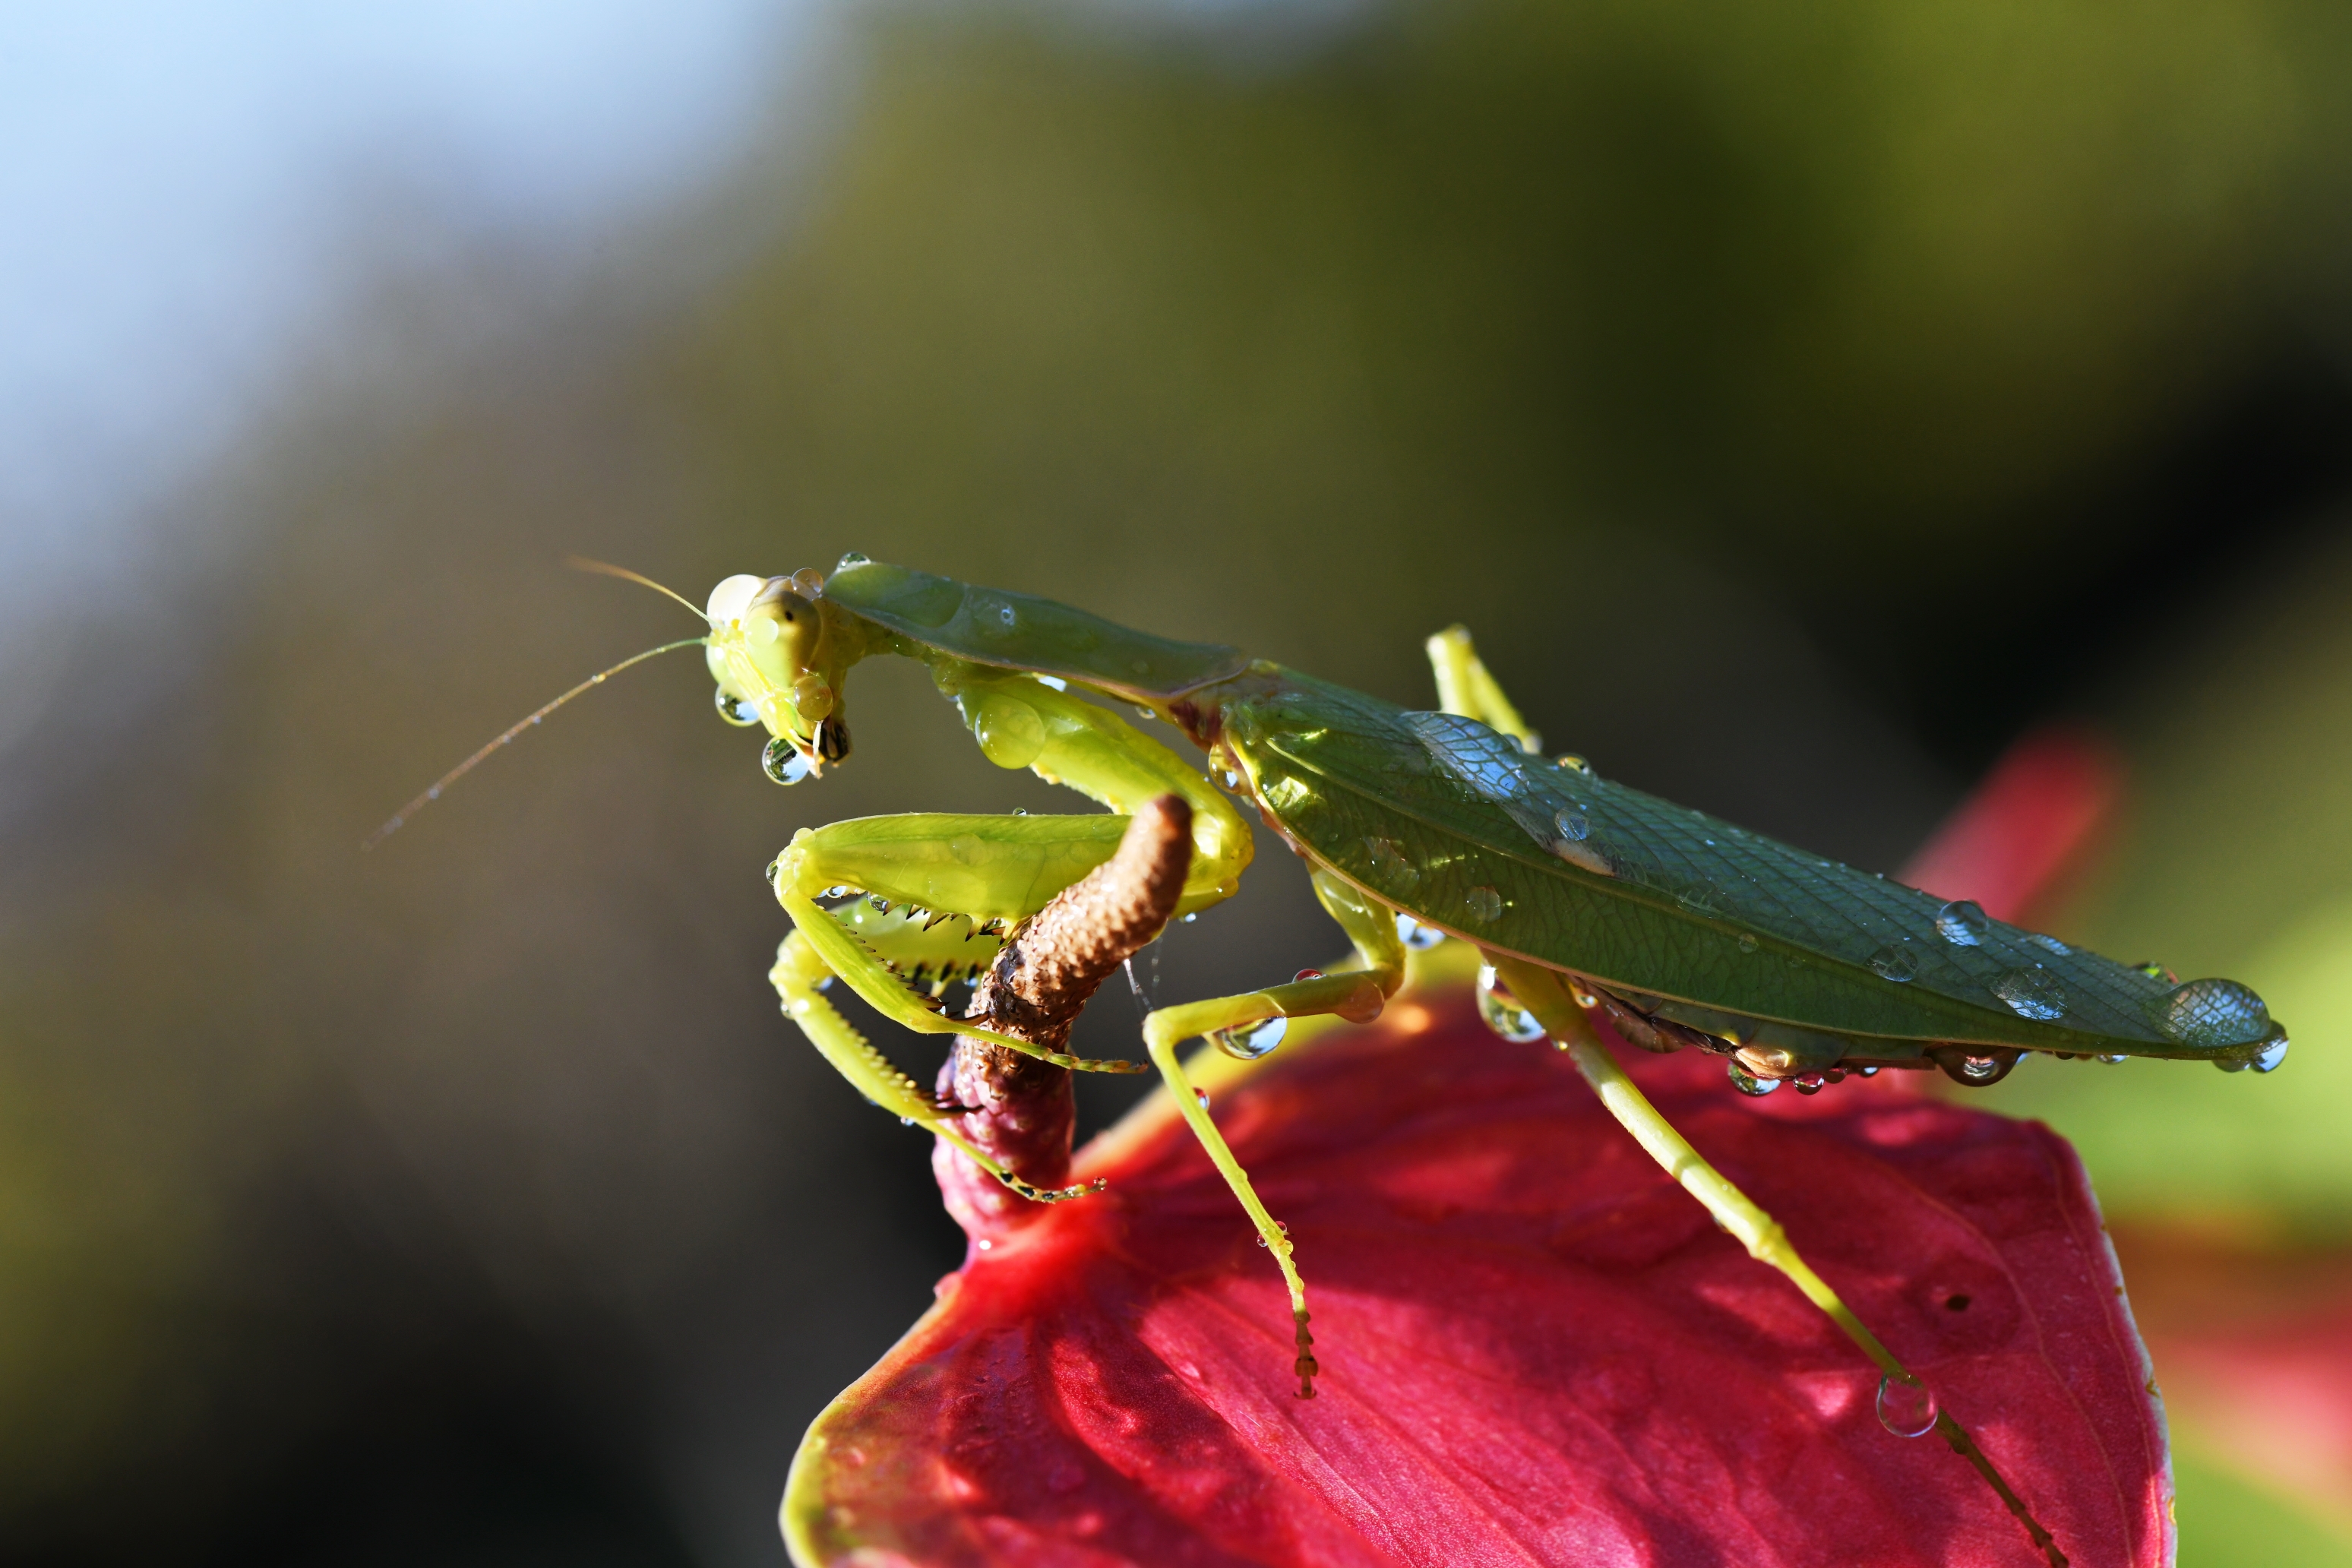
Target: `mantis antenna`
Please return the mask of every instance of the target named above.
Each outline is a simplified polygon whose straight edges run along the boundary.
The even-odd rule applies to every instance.
[[[506,729],[414,797],[360,845],[362,852],[371,850],[404,826],[410,817],[440,796],[444,789],[551,713],[613,676],[636,664],[671,651],[704,646],[704,638],[690,638],[673,642],[639,652],[580,682]]]
[[[574,570],[610,576],[647,587],[682,605],[693,615],[708,623],[709,616],[682,595],[654,580],[629,569],[590,558],[567,554],[565,563]]]
[[[704,645],[705,638],[693,638],[669,643],[632,656],[581,682],[510,726],[420,793],[361,844],[362,853],[372,849],[404,825],[411,816],[438,798],[443,790],[543,718],[608,678],[640,662],[667,652]],[[628,569],[589,558],[567,555],[565,563],[576,570],[611,576],[646,587],[675,600],[708,625],[709,617],[683,596],[657,582]]]

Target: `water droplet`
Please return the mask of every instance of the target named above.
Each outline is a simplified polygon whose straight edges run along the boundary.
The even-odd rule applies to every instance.
[[[1499,918],[1503,909],[1503,901],[1497,890],[1491,886],[1480,885],[1471,889],[1463,900],[1465,907],[1472,918],[1481,922],[1490,922]]]
[[[811,776],[814,765],[810,758],[803,752],[788,739],[780,736],[770,739],[762,752],[761,769],[773,783],[787,786],[796,784]]]
[[[2158,981],[2168,985],[2176,985],[2179,984],[2178,974],[2166,965],[2153,960],[2127,966],[2136,972],[2150,979]]]
[[[902,1126],[911,1127],[917,1124],[912,1117],[903,1116],[899,1119]]]
[[[1990,930],[1991,921],[1980,906],[1972,900],[1962,900],[1948,902],[1941,906],[1936,919],[1937,932],[1945,941],[1958,946],[1978,947]]]
[[[2061,940],[2044,933],[2028,933],[2027,940],[2059,956],[2071,956],[2074,950]]]
[[[853,567],[869,563],[870,558],[861,552],[848,552],[841,555],[836,563],[835,573]]]
[[[1994,994],[2021,1016],[2037,1021],[2053,1021],[2063,1016],[2067,1000],[2063,990],[2055,978],[2039,968],[2010,970],[1991,988]]]
[[[1381,837],[1371,837],[1364,840],[1372,870],[1389,886],[1408,889],[1419,880],[1419,872],[1395,840]]]
[[[1917,1381],[1905,1382],[1888,1374],[1883,1375],[1876,1400],[1877,1415],[1885,1428],[1899,1437],[1915,1438],[1926,1436],[1935,1428],[1939,1412],[1933,1394]]]
[[[1541,1025],[1498,980],[1495,966],[1482,964],[1476,982],[1477,1001],[1482,1020],[1494,1034],[1509,1042],[1524,1044],[1543,1038],[1546,1032]]]
[[[1758,951],[1759,945],[1759,939],[1751,933],[1742,931],[1737,938],[1737,945],[1742,953],[1752,953]]]
[[[1289,1235],[1289,1228],[1286,1223],[1276,1221],[1276,1228],[1286,1239]],[[1259,1247],[1264,1247],[1269,1245],[1262,1233],[1255,1237],[1256,1243]]]
[[[1198,912],[1188,912],[1181,917],[1181,923],[1189,925],[1196,922],[1198,918]]]
[[[1882,978],[1896,984],[1909,983],[1916,977],[1916,963],[1912,954],[1899,946],[1883,944],[1869,958],[1870,967]]]
[[[1772,1079],[1760,1079],[1749,1073],[1734,1059],[1727,1062],[1727,1076],[1734,1088],[1743,1094],[1755,1097],[1760,1097],[1778,1091],[1782,1080]]]
[[[2212,1049],[2254,1043],[2268,1034],[2271,1021],[2263,999],[2247,986],[2227,979],[2204,979],[2179,985],[2151,1005],[2158,1030],[2177,1043],[2196,1048]]]
[[[1295,973],[1294,984],[1324,977],[1323,972],[1309,967]]]
[[[1827,1080],[1824,1075],[1818,1073],[1807,1073],[1797,1076],[1791,1082],[1800,1094],[1810,1096],[1817,1093],[1824,1087]]]
[[[1580,755],[1567,753],[1555,758],[1556,765],[1561,768],[1590,776],[1593,773],[1593,769],[1588,761]]]
[[[1211,1096],[1207,1090],[1195,1088],[1194,1092],[1194,1097],[1200,1109],[1205,1111],[1211,1108]]]
[[[2119,1065],[2128,1059],[2127,1056],[2123,1054],[2101,1054],[2095,1058],[2101,1063],[2107,1065]]]
[[[1036,760],[1045,745],[1045,723],[1033,706],[1004,693],[990,693],[981,698],[973,722],[973,734],[984,754],[996,765],[1009,769],[1025,768]]]
[[[2266,1046],[2252,1058],[2248,1066],[2256,1072],[2266,1074],[2274,1070],[2284,1063],[2289,1048],[2289,1039],[2282,1036]]]
[[[1225,1054],[1242,1060],[1254,1060],[1265,1057],[1281,1044],[1286,1031],[1287,1017],[1276,1016],[1212,1032],[1210,1038]]]
[[[1555,817],[1555,826],[1564,837],[1572,842],[1580,842],[1589,837],[1590,825],[1586,816],[1571,807],[1561,810]]]
[[[1408,950],[1425,951],[1437,945],[1445,940],[1445,933],[1437,928],[1421,923],[1409,915],[1400,912],[1395,916],[1396,927],[1400,940]]]
[[[1954,1080],[1970,1087],[1985,1087],[2000,1080],[2013,1064],[2015,1056],[1977,1055],[1947,1055],[1937,1058],[1938,1066]]]
[[[1862,1077],[1865,1079],[1874,1078],[1881,1072],[1882,1068],[1873,1065],[1865,1065],[1853,1069]]]
[[[441,793],[441,786],[436,784],[426,790],[426,798],[430,801],[437,801]]]
[[[978,1250],[986,1251],[992,1250],[994,1244],[992,1240],[985,1237],[977,1240],[974,1245]]]
[[[1237,773],[1231,770],[1222,770],[1216,774],[1217,780],[1223,789],[1229,793],[1237,793],[1240,787],[1240,779]]]
[[[736,697],[722,688],[715,691],[717,711],[724,721],[737,727],[747,727],[761,721],[757,708],[750,702]]]

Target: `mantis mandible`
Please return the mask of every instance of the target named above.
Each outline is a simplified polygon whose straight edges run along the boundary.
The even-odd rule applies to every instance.
[[[1645,1150],[1759,1260],[1782,1272],[1881,1368],[1881,1417],[1906,1436],[1938,1430],[1988,1478],[2056,1562],[2055,1548],[1950,1417],[1793,1249],[1780,1226],[1711,1167],[1653,1108],[1598,1040],[1591,1014],[1635,1047],[1719,1053],[1742,1092],[1812,1091],[1848,1074],[1935,1067],[1966,1086],[1994,1083],[2028,1050],[2076,1058],[2176,1058],[2268,1073],[2286,1054],[2286,1037],[2247,986],[2117,963],[1603,779],[1579,757],[1549,758],[1459,626],[1429,638],[1440,707],[1414,712],[1223,647],[1163,640],[1052,602],[851,556],[832,573],[725,578],[698,612],[721,717],[767,732],[762,770],[784,785],[817,778],[850,756],[845,678],[860,659],[890,653],[921,661],[991,763],[1076,790],[1109,809],[1083,816],[902,814],[800,829],[769,869],[793,928],[770,974],[787,1017],[871,1101],[947,1141],[1025,1198],[1057,1203],[1087,1190],[1035,1188],[959,1135],[950,1108],[891,1067],[822,994],[836,978],[886,1017],[919,1033],[967,1034],[1078,1071],[1143,1072],[1142,1065],[1057,1054],[944,1015],[936,991],[992,959],[1002,934],[1109,857],[1139,804],[1172,793],[1192,806],[1192,856],[1180,915],[1231,897],[1254,852],[1246,805],[1307,864],[1317,898],[1355,950],[1348,968],[1150,1012],[1142,1029],[1147,1056],[1281,1270],[1294,1314],[1298,1394],[1312,1398],[1317,1373],[1304,1279],[1289,1237],[1260,1200],[1188,1078],[1176,1048],[1199,1036],[1245,1058],[1275,1048],[1287,1019],[1323,1013],[1369,1021],[1402,984],[1407,947],[1454,937],[1479,949],[1481,1013],[1506,1038],[1555,1041]],[[1105,704],[1129,706],[1175,727],[1209,758],[1206,774]]]

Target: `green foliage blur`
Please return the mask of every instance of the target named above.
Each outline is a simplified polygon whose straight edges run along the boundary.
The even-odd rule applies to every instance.
[[[1159,633],[1227,642],[1416,706],[1429,699],[1421,637],[1461,619],[1534,722],[1608,773],[1867,867],[1893,869],[2011,737],[2053,714],[2103,723],[2133,759],[2134,808],[2055,930],[2114,953],[2255,984],[2297,1041],[2283,1075],[2034,1063],[1983,1102],[2048,1117],[2079,1140],[2115,1216],[2213,1221],[2331,1246],[2352,1226],[2352,819],[2337,805],[2352,743],[2352,641],[2342,630],[2352,326],[2352,14],[2300,0],[1647,5],[1478,2],[1315,13],[899,7],[864,19],[840,112],[582,285],[463,277],[385,305],[378,330],[181,505],[220,542],[181,563],[166,613],[76,624],[73,693],[18,747],[38,785],[6,822],[0,930],[0,1525],[31,1560],[501,1559],[772,1563],[772,1505],[800,1429],[918,1313],[957,1252],[916,1139],[858,1103],[777,1019],[761,975],[783,925],[758,871],[796,827],[876,811],[1071,807],[1034,780],[989,770],[913,669],[863,667],[847,694],[856,754],[837,777],[780,795],[688,658],[633,672],[547,723],[364,859],[354,847],[418,783],[572,679],[692,626],[656,597],[559,571],[566,552],[622,561],[699,598],[724,574],[827,566],[844,550],[1055,597]],[[1244,900],[1168,942],[1168,995],[1254,984],[1329,953],[1297,870],[1268,843]],[[2181,1470],[2193,1563],[2253,1562],[2264,1530],[2331,1533],[2207,1455]],[[1118,1051],[1132,1030],[1106,996],[1088,1048]]]

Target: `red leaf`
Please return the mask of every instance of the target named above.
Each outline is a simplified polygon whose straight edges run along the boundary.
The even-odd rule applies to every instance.
[[[1972,899],[1997,920],[2016,921],[2051,901],[2087,859],[2123,792],[2124,765],[2110,745],[2084,731],[2049,727],[2028,734],[2015,744],[1898,873],[1899,879],[1946,899]]]
[[[2042,1557],[1978,1476],[1937,1439],[1897,1439],[1874,1418],[1875,1370],[1781,1278],[1752,1261],[1611,1121],[1563,1058],[1492,1037],[1459,989],[1400,1000],[1382,1023],[1296,1046],[1216,1095],[1219,1122],[1297,1241],[1314,1306],[1321,1397],[1294,1397],[1290,1318],[1275,1268],[1202,1152],[1160,1100],[1080,1154],[1077,1174],[1109,1178],[1108,1193],[1048,1210],[940,1282],[940,1300],[889,1355],[820,1418],[795,1464],[785,1522],[803,1563],[1079,1565],[1432,1563],[2035,1564]],[[2078,1565],[2154,1564],[2170,1561],[2169,1483],[2161,1418],[2090,1188],[2070,1148],[2046,1129],[1849,1082],[1810,1100],[1743,1101],[1713,1061],[1693,1055],[1636,1063],[1643,1085],[1710,1159],[1776,1215],[1813,1263],[1946,1402]]]

